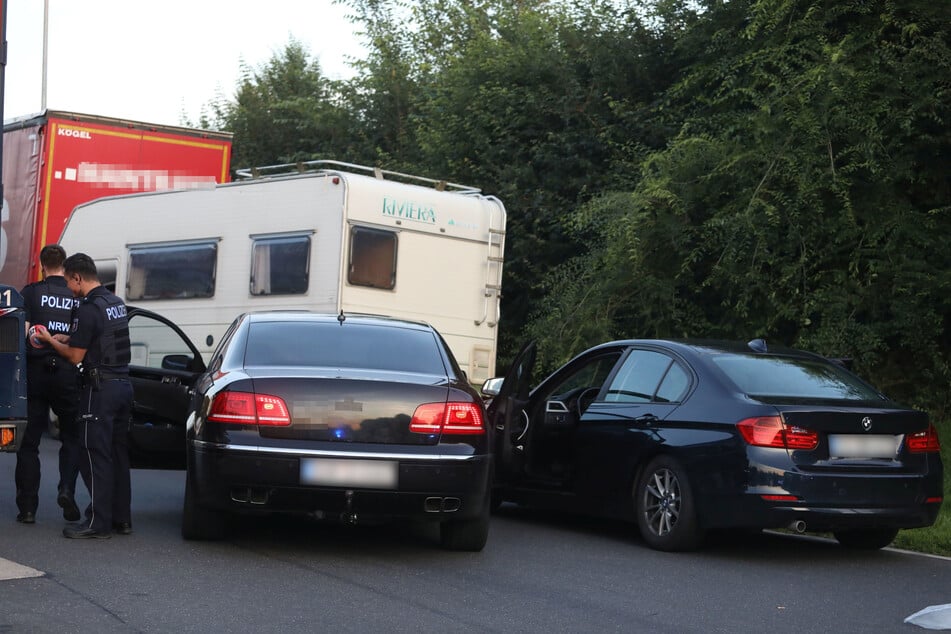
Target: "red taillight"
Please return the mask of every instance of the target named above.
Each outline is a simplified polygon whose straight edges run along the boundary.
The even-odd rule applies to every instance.
[[[759,417],[746,419],[736,424],[745,441],[750,445],[767,447],[784,448],[791,450],[814,450],[818,444],[818,433],[813,431],[794,426],[787,427],[780,416],[772,417]]]
[[[272,426],[288,426],[291,422],[286,403],[279,397],[263,394],[258,394],[246,392],[225,391],[217,394],[214,398],[207,418],[210,422],[233,424]]]
[[[767,501],[782,502],[794,502],[801,499],[793,495],[766,494],[760,496],[763,500]]]
[[[474,403],[460,402],[450,402],[448,403],[430,403],[421,405],[416,408],[410,424],[410,431],[418,433],[433,434],[485,434],[484,422],[481,408]]]
[[[936,429],[933,425],[929,425],[929,429],[906,436],[906,446],[909,452],[914,453],[935,453],[940,452],[940,440]]]

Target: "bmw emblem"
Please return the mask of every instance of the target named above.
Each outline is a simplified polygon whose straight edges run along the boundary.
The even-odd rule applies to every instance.
[[[862,419],[861,423],[863,428],[866,432],[870,431],[872,427],[872,420],[871,418],[866,416]]]

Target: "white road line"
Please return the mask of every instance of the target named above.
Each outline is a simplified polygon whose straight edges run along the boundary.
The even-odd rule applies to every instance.
[[[0,581],[18,579],[37,577],[43,576],[45,573],[26,566],[24,566],[8,560],[0,558]]]

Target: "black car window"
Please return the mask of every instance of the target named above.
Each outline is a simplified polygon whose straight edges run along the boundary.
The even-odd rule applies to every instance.
[[[250,324],[245,356],[245,366],[298,366],[367,369],[443,375],[447,374],[436,336],[429,330],[367,324],[305,321],[269,321]]]
[[[674,362],[670,357],[658,352],[647,350],[633,350],[624,362],[612,381],[605,396],[605,401],[645,403],[653,401],[655,393]],[[681,382],[679,392],[676,373],[671,379],[670,386],[665,389],[663,400],[676,400],[686,388],[686,384]],[[684,373],[681,381],[687,377]]]
[[[882,395],[840,366],[817,359],[779,356],[764,356],[737,354],[721,354],[713,357],[713,361],[743,393],[753,396],[767,396],[815,399],[858,400],[880,400]]]
[[[574,395],[575,391],[591,388],[601,388],[617,362],[619,356],[616,352],[587,361],[584,365],[578,367],[555,386],[551,393],[555,399],[564,399]]]
[[[663,379],[655,397],[656,400],[662,402],[678,402],[682,400],[688,389],[690,384],[689,374],[676,362],[671,365]]]

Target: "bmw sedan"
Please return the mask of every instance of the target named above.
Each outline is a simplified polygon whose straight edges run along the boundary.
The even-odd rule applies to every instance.
[[[402,519],[420,519],[439,523],[442,545],[453,550],[481,551],[487,540],[492,462],[481,397],[468,383],[441,336],[427,324],[378,317],[287,312],[242,314],[231,326],[208,364],[208,370],[198,378],[186,423],[186,481],[182,533],[187,540],[219,538],[233,517],[240,514],[296,514],[324,520],[358,523]]]
[[[888,545],[900,529],[929,526],[935,522],[943,497],[943,476],[938,435],[925,413],[898,405],[839,364],[807,352],[772,347],[757,339],[746,344],[626,339],[588,349],[530,390],[535,345],[523,349],[488,409],[489,422],[497,428],[495,500],[624,518],[635,522],[646,544],[659,550],[685,550],[697,547],[707,532],[716,529],[754,529],[788,527],[797,531],[831,532],[843,546],[873,549]]]

